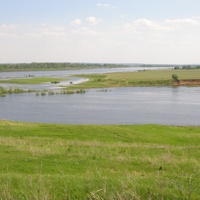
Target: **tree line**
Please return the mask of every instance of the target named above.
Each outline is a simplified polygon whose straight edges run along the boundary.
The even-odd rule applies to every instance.
[[[79,69],[83,69],[102,68],[110,68],[119,67],[123,67],[126,65],[120,64],[98,64],[92,63],[94,64],[86,63],[54,63],[50,62],[44,63],[38,63],[34,62],[32,63],[25,63],[7,64],[0,64],[0,72],[7,71],[26,71],[51,70],[68,70]]]

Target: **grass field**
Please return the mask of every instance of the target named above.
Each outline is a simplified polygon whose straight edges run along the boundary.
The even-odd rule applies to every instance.
[[[4,200],[29,199],[106,199],[135,199],[139,200],[156,199],[174,200],[179,199],[186,200],[199,199],[200,195],[200,127],[183,127],[152,125],[69,125],[47,124],[27,123],[7,121],[0,121],[0,153],[1,157],[0,168],[0,199]]]
[[[196,69],[194,70],[148,70],[137,72],[126,72],[102,74],[77,75],[77,76],[90,79],[89,80],[89,81],[77,85],[69,86],[71,88],[100,88],[117,87],[140,86],[172,86],[173,84],[172,78],[172,74],[177,74],[180,80],[185,79],[200,79],[200,69]],[[41,84],[47,82],[52,82],[66,80],[66,79],[47,77],[36,77],[34,78],[16,79],[4,80],[0,80],[0,83],[4,83],[25,84]]]
[[[126,72],[122,73],[122,72],[118,73],[100,74],[80,75],[82,77],[91,79],[90,80],[90,81],[82,83],[77,86],[73,86],[73,87],[86,88],[99,88],[114,87],[118,87],[139,86],[171,86],[173,85],[172,78],[172,74],[177,74],[180,80],[185,79],[200,79],[200,69],[195,69],[197,70],[148,70],[137,72]]]
[[[3,80],[0,80],[0,83],[6,83],[21,84],[40,84],[48,82],[52,82],[66,80],[66,79],[57,78],[47,77],[36,77],[32,78],[16,79]]]

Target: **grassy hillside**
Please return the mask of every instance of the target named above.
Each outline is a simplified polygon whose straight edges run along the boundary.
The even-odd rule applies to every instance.
[[[1,157],[0,168],[0,199],[107,199],[189,199],[198,199],[200,195],[200,127],[178,127],[154,125],[69,125],[26,123],[6,121],[0,121],[0,153]]]

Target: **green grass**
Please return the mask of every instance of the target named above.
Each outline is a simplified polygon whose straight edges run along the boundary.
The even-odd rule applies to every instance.
[[[104,88],[113,87],[144,86],[173,86],[172,75],[173,74],[177,74],[180,80],[185,79],[200,79],[200,69],[195,69],[197,70],[148,70],[137,72],[126,72],[103,74],[81,75],[79,76],[82,77],[91,79],[87,82],[82,83],[76,86],[72,86],[70,87],[87,88]]]
[[[200,195],[200,127],[183,127],[152,125],[68,125],[29,123],[6,121],[0,121],[0,153],[1,157],[0,168],[0,199],[91,199],[176,199],[198,199]]]
[[[59,78],[45,77],[36,77],[34,78],[17,79],[13,79],[5,80],[0,80],[0,83],[6,83],[21,84],[41,84],[47,82],[52,82],[66,80],[66,79]]]
[[[137,72],[126,72],[103,74],[94,74],[82,75],[78,75],[76,76],[87,78],[89,78],[89,81],[87,82],[82,83],[78,85],[69,86],[69,88],[100,88],[117,87],[148,86],[173,86],[172,75],[173,74],[177,74],[180,80],[185,79],[199,79],[200,77],[200,69],[196,69],[194,70],[148,70]],[[16,79],[4,80],[0,80],[0,83],[4,83],[25,84],[41,84],[47,82],[58,82],[63,80],[65,80],[60,78],[44,77],[34,77],[36,78]]]

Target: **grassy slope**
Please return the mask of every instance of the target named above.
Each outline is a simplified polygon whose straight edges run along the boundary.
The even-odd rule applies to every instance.
[[[200,159],[200,127],[177,127],[154,125],[117,125],[113,126],[109,125],[68,125],[38,124],[4,121],[0,121],[0,153],[1,157],[0,168],[0,199],[145,199],[149,198],[156,199],[197,199],[200,195]]]
[[[141,86],[171,86],[173,85],[172,80],[172,74],[177,74],[180,80],[181,79],[199,79],[200,77],[200,70],[145,70],[147,71],[136,72],[112,73],[106,74],[100,75],[102,74],[82,75],[79,76],[83,77],[88,78],[91,80],[90,81],[82,83],[77,86],[73,86],[75,87],[86,88],[99,88],[114,87]]]
[[[2,80],[0,80],[0,83],[6,83],[21,84],[41,84],[47,82],[51,82],[64,80],[60,78],[44,77],[34,77],[36,78],[32,78],[18,79]]]

